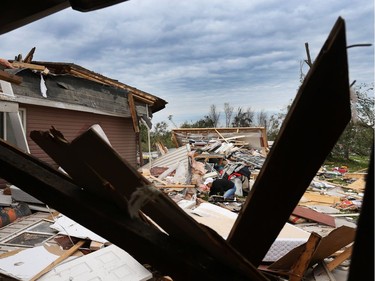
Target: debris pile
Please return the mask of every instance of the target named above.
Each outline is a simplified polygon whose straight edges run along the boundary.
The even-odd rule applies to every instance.
[[[203,183],[205,179],[209,177],[216,178],[224,178],[233,181],[238,186],[236,194],[241,197],[247,195],[266,158],[266,154],[261,152],[262,148],[254,148],[235,144],[227,139],[220,140],[216,139],[212,139],[203,145],[197,146],[195,141],[190,140],[190,143],[180,147],[159,157],[152,162],[145,165],[139,169],[143,176],[144,176],[158,187],[163,188],[176,188],[197,187],[199,192],[204,191]],[[264,128],[256,128],[256,130],[260,129],[264,132]],[[234,138],[228,133],[229,139]]]
[[[154,175],[152,167],[143,167],[140,173],[115,151],[94,126],[70,141],[54,127],[47,131],[31,131],[30,138],[62,168],[57,169],[0,139],[0,177],[32,197],[33,203],[27,204],[34,213],[19,218],[0,229],[0,246],[4,252],[0,257],[0,273],[8,279],[25,280],[78,280],[99,278],[105,280],[144,280],[156,278],[147,268],[176,280],[334,280],[333,274],[342,264],[350,269],[349,274],[359,278],[373,274],[373,262],[370,258],[373,244],[373,153],[366,178],[366,189],[355,192],[317,177],[318,170],[350,120],[349,90],[344,20],[338,19],[327,41],[301,87],[276,141],[263,163],[259,154],[241,152],[223,135],[214,149],[209,142],[204,144],[199,141],[182,144],[174,151],[167,152],[153,163],[158,168]],[[248,177],[247,167],[254,182],[243,202],[229,202],[239,209],[233,211],[227,202],[210,203],[198,196],[197,190],[205,177],[224,176]],[[357,210],[339,209],[334,207],[349,205],[348,201],[362,201]],[[346,220],[349,211],[359,213],[358,224]],[[325,120],[331,120],[331,126],[320,126]],[[255,178],[256,170],[260,165],[262,170]],[[200,143],[200,150],[192,146]],[[311,132],[320,137],[315,139]]]

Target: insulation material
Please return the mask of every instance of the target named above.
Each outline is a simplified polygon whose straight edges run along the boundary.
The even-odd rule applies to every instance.
[[[47,98],[47,89],[45,81],[42,74],[40,76],[41,78],[40,83],[40,87],[41,93],[44,98]]]
[[[193,210],[184,210],[188,213],[197,221],[213,229],[226,240],[237,218],[237,214],[221,207],[210,203],[203,203]],[[286,254],[291,250],[307,241],[310,235],[310,233],[292,225],[293,224],[286,223],[277,238],[272,245],[263,260],[269,262],[275,261]]]
[[[187,173],[186,175],[186,169],[183,163],[179,162],[179,163],[176,170],[175,174],[172,180],[173,183],[178,184],[185,184],[186,182]]]

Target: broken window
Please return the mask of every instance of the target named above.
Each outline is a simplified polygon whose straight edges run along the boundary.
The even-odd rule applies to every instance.
[[[9,142],[9,143],[16,144],[16,139],[14,129],[12,125],[11,120],[6,112],[0,112],[0,137],[5,140]],[[22,108],[19,108],[19,114],[22,126],[24,131],[26,131],[26,109]]]

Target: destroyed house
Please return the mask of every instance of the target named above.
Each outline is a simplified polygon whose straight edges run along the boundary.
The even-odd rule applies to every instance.
[[[56,160],[63,162],[61,166],[70,174],[70,178],[0,140],[0,176],[11,182],[125,250],[141,263],[150,265],[158,271],[170,275],[165,280],[219,280],[311,280],[304,277],[312,266],[319,262],[315,280],[334,280],[330,270],[341,261],[349,248],[342,252],[327,266],[324,259],[342,248],[343,240],[353,241],[353,234],[348,240],[341,230],[328,240],[313,232],[306,243],[291,251],[277,262],[279,267],[262,267],[261,262],[326,157],[350,120],[350,108],[346,37],[344,20],[339,18],[300,88],[259,176],[239,215],[225,240],[214,231],[192,219],[162,192],[153,193],[153,200],[147,200],[140,210],[127,202],[129,198],[140,194],[134,191],[141,186],[145,192],[150,191],[149,182],[131,169],[105,141],[91,128],[79,136],[79,140],[69,144],[58,131],[47,132],[33,131],[33,139]],[[372,152],[362,209],[358,221],[348,280],[374,280],[374,246],[374,155]],[[23,9],[19,9],[18,1],[5,1],[5,14],[0,19],[0,34],[72,5],[75,10],[88,11],[122,1],[61,1],[44,1],[23,3]],[[8,108],[14,104],[1,104],[2,110],[12,116],[15,111]],[[82,246],[82,240],[69,249],[70,253]],[[102,178],[114,188],[104,189]],[[97,175],[92,181],[89,166]],[[113,167],[120,169],[124,173],[113,173]],[[330,126],[322,126],[326,120],[331,120]],[[103,190],[107,191],[111,196],[103,196]],[[164,232],[154,226],[153,222],[160,226]],[[20,267],[21,263],[14,263],[14,267]],[[119,201],[124,195],[127,200]],[[139,217],[133,217],[138,210]],[[0,69],[0,77],[5,76]]]
[[[110,143],[123,158],[135,168],[137,164],[137,155],[140,151],[138,121],[142,118],[150,125],[152,114],[164,108],[167,103],[162,99],[99,74],[95,73],[73,63],[33,62],[27,63],[17,61],[10,61],[11,67],[1,66],[4,72],[18,79],[16,84],[1,80],[0,103],[0,133],[2,138],[48,163],[56,166],[51,158],[30,139],[30,132],[36,130],[44,130],[53,127],[59,130],[63,130],[67,139],[72,139],[95,124],[99,125],[106,135]]]
[[[234,127],[232,128],[181,128],[172,130],[172,139],[176,147],[180,147],[189,143],[195,146],[205,145],[210,142],[219,141],[230,143],[237,146],[245,147],[249,149],[256,149],[260,151],[265,155],[268,153],[268,143],[266,131],[265,127]]]

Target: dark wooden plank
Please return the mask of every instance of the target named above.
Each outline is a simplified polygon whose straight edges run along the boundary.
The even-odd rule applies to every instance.
[[[74,179],[75,183],[82,187],[89,192],[102,198],[109,200],[113,200],[120,209],[128,215],[127,204],[127,200],[113,189],[109,183],[84,163],[84,161],[78,157],[76,158],[70,148],[70,144],[59,131],[52,127],[53,128],[46,132],[40,131],[32,131],[30,137],[40,146],[46,151],[48,151],[49,156],[57,162],[70,177]]]
[[[232,245],[256,266],[258,266],[283,227],[302,196],[351,118],[346,44],[345,27],[344,19],[339,18],[333,28],[327,40],[300,88],[277,138],[250,193],[228,238]]]
[[[135,218],[124,215],[118,207],[112,202],[94,194],[88,192],[83,188],[75,184],[69,177],[37,159],[0,140],[0,176],[15,185],[84,226],[125,250],[142,264],[151,264],[155,270],[170,276],[176,280],[266,280],[261,274],[250,276],[240,270],[218,260],[204,249],[198,245],[183,243]]]
[[[360,216],[358,220],[356,236],[352,254],[348,281],[365,280],[374,280],[374,236],[375,238],[374,229],[375,231],[374,222],[374,182],[374,144],[373,142],[371,156],[368,170],[368,174],[366,178],[366,183]]]
[[[95,194],[97,190],[87,187],[92,183],[88,178],[95,174],[99,176],[109,186],[118,197],[125,197],[130,215],[136,215],[140,209],[172,237],[185,245],[194,245],[205,250],[218,261],[254,280],[265,280],[264,276],[221,237],[214,231],[198,223],[181,209],[176,203],[163,193],[156,189],[130,165],[92,128],[85,132],[69,143],[63,138],[62,134],[55,130],[48,132],[33,131],[30,136],[48,155],[66,171],[73,171],[70,175],[75,181],[80,182],[83,187]],[[101,196],[101,192],[96,195]],[[79,168],[85,166],[87,168]]]
[[[293,210],[292,214],[306,219],[321,223],[329,226],[336,227],[335,218],[329,215],[318,212],[309,208],[300,206],[295,206],[297,207]]]
[[[2,0],[2,8],[3,14],[0,18],[0,34],[2,34],[10,31],[54,13],[66,8],[70,6],[69,1],[65,0],[41,0],[36,2],[34,1],[25,1],[21,3],[17,1],[11,0]]]

